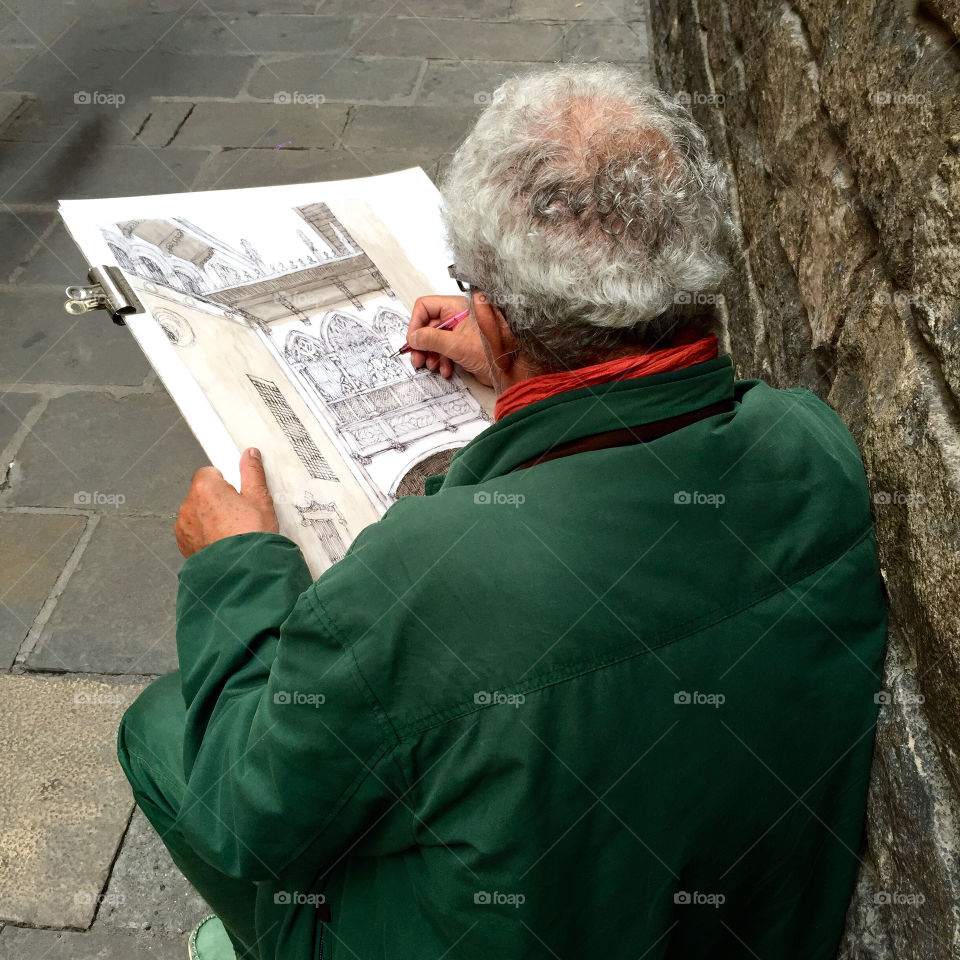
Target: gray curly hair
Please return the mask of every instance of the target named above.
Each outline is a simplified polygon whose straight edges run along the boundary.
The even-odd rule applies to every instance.
[[[729,268],[718,242],[731,225],[725,172],[709,157],[704,133],[677,100],[624,70],[604,64],[567,65],[509,80],[501,85],[454,156],[443,180],[444,221],[460,276],[500,307],[526,358],[543,372],[582,366],[628,344],[653,344],[689,321],[675,305],[685,292],[713,289]]]

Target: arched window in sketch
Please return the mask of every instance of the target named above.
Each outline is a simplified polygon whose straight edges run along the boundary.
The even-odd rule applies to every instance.
[[[184,292],[196,295],[202,295],[203,291],[200,286],[195,277],[192,276],[183,269],[174,269],[173,274]]]
[[[283,355],[314,396],[322,401],[337,433],[346,442],[351,456],[362,466],[368,466],[372,458],[391,450],[403,453],[409,444],[441,431],[457,432],[459,424],[483,417],[479,406],[457,381],[452,382],[427,371],[414,372],[386,338],[384,330],[405,323],[400,311],[387,311],[371,326],[341,309],[329,313],[320,320],[318,338],[298,330],[289,332],[284,344]]]
[[[131,272],[135,272],[135,268],[131,259],[128,255],[126,251],[116,244],[108,242],[108,246],[115,259],[117,264],[120,268]]]
[[[425,481],[428,477],[446,473],[457,448],[453,448],[432,453],[414,465],[403,477],[398,485],[394,495],[398,497],[413,495],[419,496],[424,494]]]
[[[377,311],[374,321],[374,329],[385,339],[397,336],[405,336],[409,325],[410,318],[397,311],[381,306]]]
[[[160,283],[166,283],[166,278],[164,272],[158,264],[149,258],[144,256],[139,256],[136,261],[135,272],[146,279],[154,280]]]

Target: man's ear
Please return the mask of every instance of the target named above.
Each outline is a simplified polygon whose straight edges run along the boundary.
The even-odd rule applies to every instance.
[[[508,373],[515,363],[518,344],[501,311],[491,303],[482,292],[473,292],[472,297],[474,313],[478,327],[489,347],[494,363],[501,372]]]

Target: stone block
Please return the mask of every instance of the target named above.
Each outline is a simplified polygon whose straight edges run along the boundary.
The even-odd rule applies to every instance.
[[[548,68],[548,64],[538,63],[500,61],[464,63],[452,60],[429,60],[425,71],[417,98],[417,103],[441,106],[455,105],[469,110],[474,107],[481,107],[490,102],[497,87],[508,78]]]
[[[389,144],[392,148],[433,150],[438,153],[452,150],[461,142],[471,127],[478,107],[411,106],[402,107],[359,106],[354,109],[343,135],[344,147],[359,149],[375,149],[381,145]]]
[[[97,198],[188,191],[205,157],[203,151],[168,148],[161,153],[142,144],[119,146],[101,144],[97,138],[97,123],[78,123],[57,143],[10,143],[0,153],[0,174],[7,185],[6,203],[54,203],[58,200],[72,198]]]
[[[6,669],[11,666],[37,615],[50,594],[66,563],[76,547],[85,525],[85,518],[76,516],[10,512],[2,511],[0,515],[0,554],[4,558],[0,568],[0,668]]]
[[[115,397],[105,393],[79,392],[53,399],[18,452],[19,474],[6,496],[16,504],[89,509],[109,514],[140,515],[174,518],[196,469],[208,462],[175,405],[165,393],[137,394]]]
[[[527,19],[564,22],[569,21],[623,21],[626,17],[626,0],[554,0],[514,0],[512,16],[518,19]]]
[[[187,947],[185,943],[143,940],[130,936],[110,934],[92,930],[83,933],[28,929],[7,926],[0,934],[0,960],[185,960]]]
[[[117,858],[94,926],[95,930],[125,933],[146,932],[149,936],[183,941],[203,918],[213,912],[173,863],[159,836],[141,811],[136,808]]]
[[[176,668],[175,613],[177,574],[183,561],[176,545],[172,518],[154,519],[118,515],[102,517],[26,664],[32,669],[105,674],[158,675]]]
[[[393,0],[366,0],[360,9],[353,0],[321,0],[320,13],[324,15],[362,13],[366,19],[361,22],[361,32],[372,22],[387,16],[396,17],[442,17],[489,20],[508,17],[511,6],[510,0],[486,0],[482,3],[477,3],[472,0],[403,0],[402,4]]]
[[[519,21],[507,22],[471,21],[464,19],[443,19],[436,17],[415,19],[386,17],[374,23],[353,42],[353,47],[358,53],[389,56],[424,57],[435,59],[522,61],[554,61],[560,58],[562,31],[557,24]]]
[[[395,171],[415,166],[422,166],[428,174],[432,174],[438,158],[434,151],[385,148],[368,150],[347,149],[329,150],[256,150],[230,149],[216,154],[202,170],[197,183],[197,189],[226,189],[354,178]]]
[[[0,394],[0,470],[6,471],[8,459],[14,457],[18,444],[14,441],[18,435],[22,438],[25,434],[25,423],[30,413],[40,401],[40,397],[34,394],[8,392]]]
[[[393,102],[411,97],[421,68],[418,61],[385,57],[370,60],[329,55],[305,56],[262,64],[250,81],[247,90],[255,98],[272,101],[279,95],[307,97],[322,96],[328,101],[363,102]]]
[[[563,39],[562,56],[563,61],[584,62],[596,61],[635,64],[648,64],[649,52],[647,32],[642,24],[635,22],[629,23],[621,21],[614,23],[573,23],[567,29]]]
[[[315,53],[346,50],[354,20],[348,17],[317,16],[312,14],[296,14],[252,13],[247,10],[209,14],[205,8],[198,7],[195,14],[181,18],[170,32],[162,36],[161,45],[167,50],[221,54],[231,53],[263,56],[267,54],[281,52]]]
[[[0,233],[3,237],[3,243],[0,247],[0,282],[10,282],[12,274],[27,261],[32,251],[41,245],[43,235],[54,224],[56,215],[51,213],[20,212],[8,209],[0,209]]]
[[[0,752],[4,756],[5,774],[0,783],[0,901],[4,918],[17,923],[58,928],[86,928],[91,923],[112,862],[132,810],[132,795],[115,755],[116,731],[121,715],[143,687],[136,685],[113,685],[90,680],[0,675]]]
[[[345,105],[329,104],[306,105],[294,103],[204,102],[196,104],[172,141],[179,147],[207,146],[228,148],[241,147],[273,148],[289,140],[294,148],[331,148],[335,146],[346,122],[348,109]]]
[[[0,332],[5,348],[0,353],[0,383],[14,384],[49,383],[116,384],[136,385],[143,381],[149,369],[141,351],[126,328],[113,324],[105,313],[98,311],[91,314],[70,317],[64,310],[64,286],[74,282],[86,282],[86,266],[78,270],[76,259],[58,269],[59,261],[49,259],[45,268],[50,283],[57,276],[57,286],[23,287],[6,293],[0,303]]]

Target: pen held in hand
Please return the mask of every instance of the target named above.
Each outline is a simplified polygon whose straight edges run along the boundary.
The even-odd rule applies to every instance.
[[[450,330],[454,328],[464,319],[470,314],[469,308],[458,313],[437,326],[433,329],[446,330]],[[414,349],[407,342],[398,350],[398,355],[406,354],[410,352]]]

